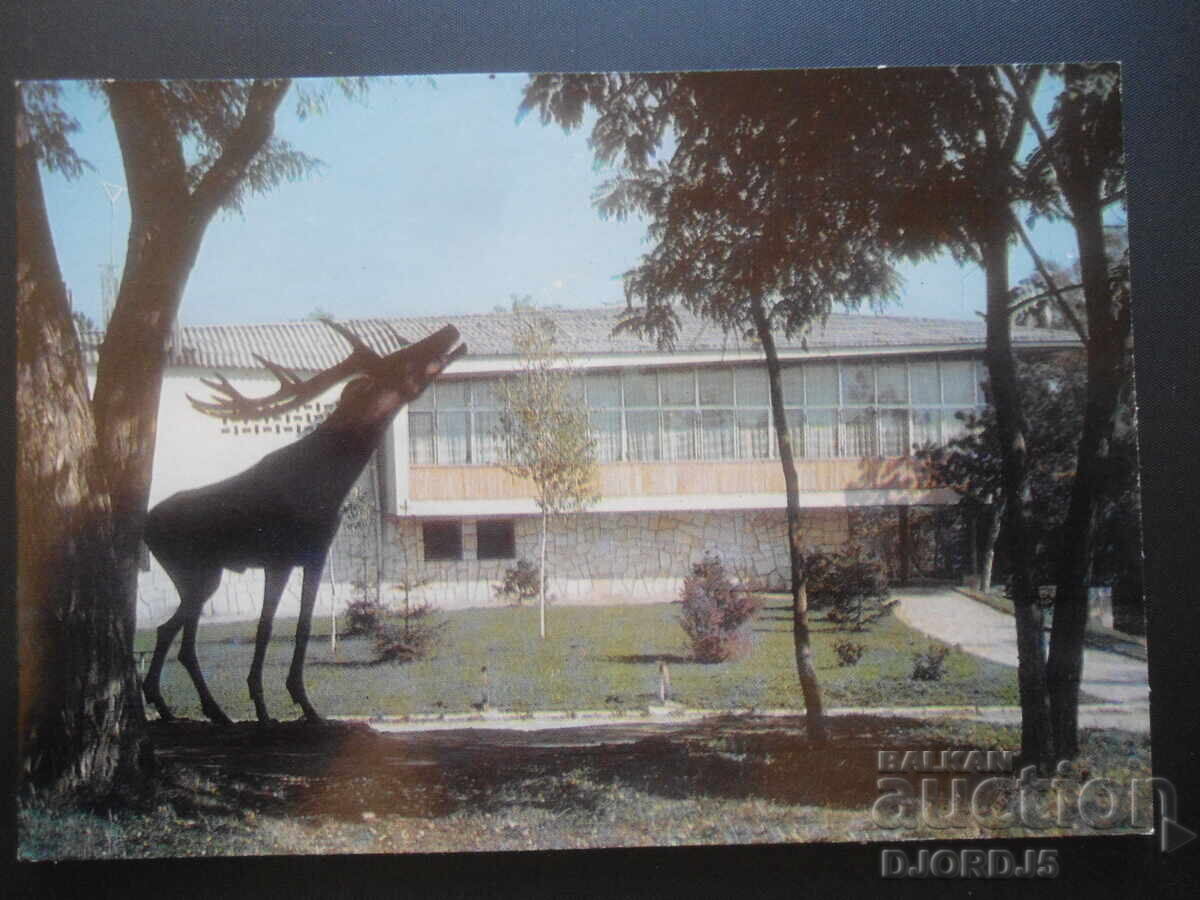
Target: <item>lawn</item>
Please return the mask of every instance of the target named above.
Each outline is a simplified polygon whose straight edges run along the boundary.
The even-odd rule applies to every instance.
[[[400,665],[372,665],[373,643],[364,638],[338,640],[336,658],[330,651],[328,618],[315,622],[306,671],[307,690],[317,709],[328,715],[403,715],[470,711],[484,696],[483,667],[487,666],[488,698],[493,710],[634,710],[658,701],[659,660],[668,662],[673,700],[693,709],[794,709],[803,707],[794,666],[790,611],[785,602],[772,597],[750,625],[751,650],[741,659],[719,664],[699,664],[688,660],[684,635],[677,622],[678,607],[671,604],[600,607],[563,606],[549,609],[547,639],[537,637],[537,609],[509,607],[448,612],[440,646],[432,658]],[[891,616],[861,634],[839,632],[817,614],[813,622],[814,656],[826,706],[1015,705],[1018,701],[1015,669],[955,652],[950,654],[942,681],[912,681],[913,654],[938,644]],[[200,661],[215,697],[235,720],[254,718],[245,682],[253,650],[254,623],[202,624],[198,646]],[[297,713],[283,685],[291,654],[294,621],[279,620],[263,674],[267,702],[274,716],[288,719]],[[178,716],[202,718],[194,690],[173,652],[163,672],[163,694]],[[858,666],[840,667],[833,646],[844,639],[865,645]],[[138,633],[136,649],[151,650],[155,633],[150,629]]]

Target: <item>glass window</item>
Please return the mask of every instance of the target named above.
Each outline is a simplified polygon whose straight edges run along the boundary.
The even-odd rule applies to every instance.
[[[760,406],[765,407],[769,405],[769,392],[766,372],[764,368],[758,367],[741,367],[735,370],[736,405],[743,407],[753,407]]]
[[[703,459],[735,459],[736,438],[734,412],[726,410],[702,410],[701,415],[701,449]]]
[[[586,377],[587,403],[590,408],[617,408],[621,406],[620,377],[615,374],[593,374]]]
[[[842,422],[841,457],[867,457],[876,455],[875,438],[875,424],[873,412],[868,409],[846,409],[841,412]]]
[[[442,464],[461,464],[469,462],[468,446],[469,442],[469,412],[438,412],[437,417],[437,463]]]
[[[502,396],[500,392],[500,381],[493,379],[475,381],[472,386],[472,397],[474,409],[499,409],[502,405]]]
[[[429,465],[435,462],[433,431],[433,412],[409,412],[409,460],[411,464],[422,465]]]
[[[696,439],[697,412],[693,410],[663,412],[664,451],[663,458],[670,460],[692,460],[698,458]]]
[[[769,457],[771,443],[767,410],[739,410],[737,414],[738,446],[738,457],[746,459],[764,459]]]
[[[443,522],[423,522],[422,527],[424,557],[425,561],[458,560],[463,559],[462,548],[462,530],[461,523],[457,521],[445,521]]]
[[[905,409],[882,409],[877,412],[879,425],[880,456],[897,457],[906,455],[909,451],[908,428],[909,411]]]
[[[888,362],[879,364],[876,371],[877,385],[877,396],[879,404],[907,404],[909,397],[908,392],[907,367],[904,362]]]
[[[841,367],[842,405],[869,405],[875,402],[874,369],[870,364],[844,363]]]
[[[501,413],[496,411],[475,412],[474,424],[475,451],[472,458],[473,463],[495,463],[503,461],[504,455],[504,442],[501,426]]]
[[[804,405],[804,384],[803,379],[804,371],[800,365],[790,365],[781,368],[780,378],[782,391],[785,404],[796,406]]]
[[[695,382],[695,376],[692,370],[681,371],[675,370],[662,372],[660,379],[660,386],[662,394],[662,405],[667,406],[692,406],[696,405]]]
[[[917,447],[921,447],[929,443],[936,444],[940,443],[940,424],[941,414],[939,409],[913,409],[912,414],[912,444]]]
[[[804,419],[804,448],[806,457],[825,458],[837,456],[836,412],[831,409],[818,409],[806,408]]]
[[[592,411],[589,415],[592,435],[596,442],[597,461],[602,462],[611,462],[618,461],[622,458],[621,449],[621,413],[617,411]]]
[[[640,407],[658,407],[657,376],[653,370],[644,370],[636,372],[628,371],[623,375],[624,397],[625,408]]]
[[[943,396],[943,403],[950,405],[974,405],[976,401],[975,392],[976,374],[974,360],[943,362],[941,367]]]
[[[912,362],[910,368],[910,380],[912,399],[913,404],[941,404],[941,396],[938,371],[938,365],[936,361]]]
[[[732,406],[734,402],[734,383],[732,369],[700,369],[697,374],[698,380],[699,402],[701,406]]]
[[[804,368],[805,376],[806,406],[834,406],[838,404],[837,369],[836,364],[828,363],[807,365]]]
[[[476,523],[477,543],[477,558],[481,560],[498,559],[515,559],[515,535],[514,522],[510,520],[481,520]]]
[[[653,461],[660,459],[659,436],[659,413],[655,411],[634,411],[625,413],[628,453],[629,459],[640,461]]]
[[[436,386],[436,401],[438,409],[462,409],[468,406],[469,383],[464,381],[437,381]]]

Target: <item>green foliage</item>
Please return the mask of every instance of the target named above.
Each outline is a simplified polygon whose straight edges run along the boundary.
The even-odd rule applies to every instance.
[[[520,559],[515,566],[505,571],[503,582],[494,588],[497,599],[519,606],[526,600],[532,600],[538,596],[541,588],[540,570],[536,565],[525,559]]]
[[[953,648],[948,646],[931,644],[925,653],[913,653],[913,667],[910,679],[917,681],[941,681],[945,674],[945,668],[946,660]]]
[[[346,624],[344,633],[345,637],[374,634],[381,625],[387,609],[385,605],[373,597],[360,595],[355,597],[348,602],[345,610]]]
[[[557,327],[551,319],[531,313],[519,319],[514,343],[523,363],[521,371],[501,384],[500,430],[507,450],[504,469],[520,478],[530,479],[535,488],[537,505],[545,512],[555,514],[582,509],[595,502],[597,470],[595,450],[586,409],[578,401],[578,382],[565,357],[557,348]]]
[[[847,544],[833,552],[815,551],[806,555],[806,585],[810,609],[825,611],[826,619],[839,630],[861,632],[890,613],[896,601],[889,601],[890,591],[883,563],[855,544]]]
[[[720,662],[743,655],[748,648],[748,640],[742,628],[762,605],[759,599],[741,586],[734,584],[717,555],[707,555],[702,562],[694,564],[691,575],[685,578],[681,593],[682,606],[679,621],[691,644],[693,658],[701,662],[711,663]]]
[[[1072,350],[1018,360],[1018,381],[1029,426],[1026,435],[1030,493],[1028,503],[1036,583],[1053,583],[1060,543],[1070,537],[1060,533],[1069,504],[1086,399],[1086,372],[1082,356]],[[1136,413],[1131,386],[1128,382],[1109,456],[1109,469],[1101,493],[1093,572],[1098,581],[1112,583],[1140,565],[1140,505],[1137,483]],[[967,417],[968,432],[943,447],[922,447],[917,455],[929,465],[936,479],[960,493],[962,506],[976,508],[999,502],[1002,460],[999,431],[994,410],[990,405],[981,416]]]
[[[838,666],[843,667],[854,666],[858,664],[865,650],[865,646],[859,643],[843,640],[834,645],[834,650],[838,657]]]
[[[427,658],[432,653],[443,636],[448,623],[430,603],[424,603],[407,607],[397,621],[383,621],[374,630],[376,658],[378,662],[404,663]]]

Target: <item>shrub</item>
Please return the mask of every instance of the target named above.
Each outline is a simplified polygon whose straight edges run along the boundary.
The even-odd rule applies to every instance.
[[[718,557],[710,554],[701,562],[694,565],[690,576],[686,577],[681,592],[682,609],[679,622],[690,640],[693,658],[702,662],[720,662],[739,655],[747,649],[748,642],[741,628],[759,608],[760,600],[732,581]]]
[[[400,663],[427,657],[432,652],[448,622],[436,614],[436,610],[429,602],[412,606],[398,621],[381,622],[375,631],[376,659],[380,662],[393,662]]]
[[[384,604],[373,597],[360,596],[355,597],[348,602],[345,612],[347,623],[345,637],[373,634],[382,624],[387,608]]]
[[[833,552],[815,551],[806,556],[806,582],[810,609],[826,611],[826,617],[838,630],[853,631],[864,631],[869,625],[887,615],[896,603],[889,600],[889,589],[884,566],[878,559],[867,554],[858,545],[848,544]]]
[[[931,644],[926,653],[913,653],[914,664],[911,679],[919,681],[940,681],[945,673],[945,660],[953,648],[946,646],[939,647]]]
[[[834,645],[835,651],[838,655],[840,667],[854,666],[859,662],[865,650],[865,646],[861,644],[848,641],[842,641]]]
[[[525,559],[519,559],[515,567],[506,569],[503,582],[495,588],[496,598],[513,605],[522,605],[525,600],[531,600],[538,597],[540,589],[540,571],[539,567]]]

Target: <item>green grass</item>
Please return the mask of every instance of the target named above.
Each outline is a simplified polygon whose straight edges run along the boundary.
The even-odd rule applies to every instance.
[[[554,606],[547,613],[548,638],[538,638],[536,608],[469,609],[447,613],[443,638],[433,658],[401,665],[369,665],[374,650],[369,639],[339,640],[336,659],[330,652],[328,618],[315,622],[306,671],[307,690],[317,709],[327,715],[398,715],[469,711],[483,694],[482,666],[488,666],[490,708],[517,711],[552,710],[639,709],[657,701],[659,659],[669,661],[673,700],[695,709],[801,708],[803,703],[796,678],[789,607],[773,597],[750,625],[751,649],[743,658],[720,664],[701,664],[688,661],[684,634],[677,623],[678,607],[670,604],[610,607]],[[1015,669],[955,652],[948,657],[945,678],[936,682],[911,681],[912,655],[939,644],[890,616],[863,633],[837,632],[817,614],[812,622],[814,658],[826,706],[1014,705],[1018,701]],[[198,653],[211,690],[229,715],[236,719],[254,718],[246,684],[253,648],[254,622],[201,626]],[[299,712],[285,693],[284,682],[291,655],[294,621],[279,620],[268,653],[263,682],[268,706],[276,717],[289,718]],[[162,691],[177,715],[202,718],[193,688],[173,652],[163,672]],[[858,666],[839,667],[833,645],[849,639],[866,647]],[[137,649],[153,648],[153,630],[138,632]]]

